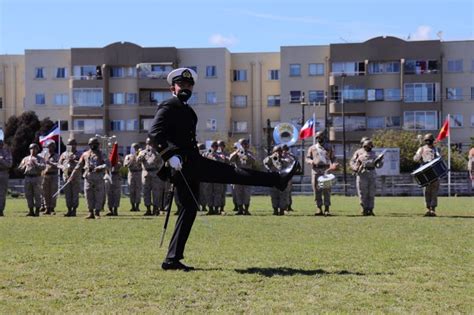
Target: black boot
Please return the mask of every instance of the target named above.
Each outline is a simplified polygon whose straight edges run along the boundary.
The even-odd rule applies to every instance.
[[[35,214],[34,215],[35,217],[39,217],[40,212],[40,208],[39,207],[35,209]]]
[[[113,216],[114,214],[114,212],[113,207],[109,207],[109,212],[105,215],[108,216]]]
[[[27,215],[25,216],[30,216],[34,217],[35,215],[33,208],[29,208],[29,211]]]
[[[135,206],[136,204],[135,209],[135,211],[140,212],[141,211],[139,207],[140,203],[136,203]]]
[[[72,208],[71,212],[70,217],[76,217],[76,214],[77,208]]]
[[[144,216],[149,216],[153,215],[151,211],[151,206],[146,206],[146,210],[147,209],[145,213],[144,212]]]
[[[249,205],[247,204],[245,205],[243,205],[244,211],[244,215],[251,215],[251,213],[249,211]]]
[[[89,214],[86,218],[85,216],[85,219],[95,219],[94,210],[92,209],[93,210],[89,210]]]
[[[63,217],[70,217],[71,216],[72,208],[68,208],[67,213],[63,215],[65,216]]]
[[[100,209],[96,209],[95,212],[95,216],[96,218],[100,218]]]
[[[329,207],[330,206],[325,206],[324,215],[325,216],[330,216]]]
[[[317,207],[317,209],[318,209],[315,214],[317,216],[322,216],[323,214],[323,212],[321,206]]]
[[[277,215],[278,217],[279,213],[278,208],[273,208],[273,215]]]
[[[114,211],[113,215],[116,216],[118,216],[118,207],[116,207],[113,209]]]
[[[4,211],[2,210],[0,210],[0,217],[3,217],[4,215]]]
[[[157,206],[153,206],[153,208],[152,215],[159,216],[160,212],[159,208]]]
[[[244,215],[244,209],[243,205],[239,205],[238,207],[237,205],[237,211],[236,215]]]

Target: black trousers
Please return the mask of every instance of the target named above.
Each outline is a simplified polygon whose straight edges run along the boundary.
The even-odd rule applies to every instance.
[[[198,210],[198,205],[195,203],[199,201],[199,182],[224,183],[246,185],[273,187],[278,181],[280,176],[276,173],[263,172],[247,169],[237,168],[230,165],[205,158],[198,154],[193,154],[185,158],[181,172],[183,176],[177,172],[173,176],[173,181],[175,184],[175,193],[183,208],[181,212],[179,213],[166,258],[167,261],[177,261],[183,259],[184,249]],[[189,190],[190,188],[196,199],[195,201]],[[183,175],[189,185],[189,188],[184,181]]]

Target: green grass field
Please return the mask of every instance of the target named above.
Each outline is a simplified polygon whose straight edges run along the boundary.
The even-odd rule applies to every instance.
[[[333,217],[315,217],[312,196],[295,196],[294,201],[295,212],[283,217],[272,216],[269,197],[253,197],[251,208],[252,216],[198,216],[187,246],[185,262],[199,269],[192,272],[163,271],[159,268],[167,248],[158,248],[164,217],[144,218],[142,213],[130,213],[127,200],[123,200],[119,217],[90,220],[63,217],[60,210],[56,216],[35,218],[26,217],[26,200],[7,199],[6,217],[0,218],[0,313],[179,313],[380,313],[474,313],[473,245],[474,227],[474,198],[440,198],[439,218],[423,218],[423,199],[418,197],[376,198],[375,217],[361,217],[355,197],[333,197]],[[173,227],[171,223],[165,241],[167,246]],[[86,216],[83,198],[80,216]],[[64,200],[60,199],[58,209],[64,209]]]

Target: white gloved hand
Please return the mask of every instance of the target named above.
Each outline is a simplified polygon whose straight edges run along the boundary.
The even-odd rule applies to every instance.
[[[173,168],[174,170],[179,171],[182,169],[182,166],[180,157],[176,155],[173,155],[168,161],[169,166]]]

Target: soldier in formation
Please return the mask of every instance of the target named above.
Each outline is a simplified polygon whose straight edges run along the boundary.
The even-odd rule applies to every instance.
[[[242,138],[238,140],[239,147],[230,155],[229,160],[231,164],[241,168],[255,169],[256,160],[255,159],[249,150],[249,143],[247,139]],[[249,209],[251,194],[251,186],[233,184],[233,196],[237,209],[236,215],[250,215]]]
[[[12,156],[10,150],[4,147],[4,141],[0,139],[0,217],[4,216],[4,212],[8,187],[9,175],[9,170],[12,165]]]
[[[104,178],[105,182],[105,186],[107,198],[107,204],[109,211],[105,216],[118,216],[118,208],[120,207],[120,203],[122,188],[122,178],[120,174],[120,170],[123,164],[121,158],[119,157],[116,163],[113,166],[110,162],[110,167],[107,173]]]
[[[163,199],[164,197],[163,192],[166,188],[166,182],[162,180],[158,177],[158,172],[164,163],[160,156],[151,144],[150,138],[146,138],[146,148],[139,153],[137,159],[139,163],[141,163],[143,169],[142,174],[143,196],[144,202],[146,209],[145,216],[155,215],[159,215],[163,208],[164,203]],[[151,209],[152,205],[154,209]]]
[[[356,181],[356,185],[361,207],[362,214],[365,216],[371,216],[375,215],[373,210],[374,208],[374,202],[376,187],[376,172],[375,168],[379,168],[383,166],[383,156],[377,156],[373,150],[373,144],[371,140],[365,140],[362,145],[362,150],[357,150],[350,162],[350,166],[357,176]]]
[[[291,159],[283,157],[283,151],[281,146],[275,146],[272,151],[272,154],[263,160],[264,167],[271,172],[279,172],[284,169],[289,167],[292,163]],[[272,187],[270,192],[273,211],[273,215],[284,215],[288,207],[289,203],[289,186],[288,183],[283,191],[275,187]]]
[[[142,185],[142,164],[138,160],[138,156],[140,149],[140,145],[137,143],[133,143],[131,147],[132,148],[131,153],[125,156],[124,166],[128,168],[128,176],[129,194],[130,202],[132,207],[130,211],[135,212],[140,211],[139,207],[141,199]]]
[[[434,136],[431,134],[425,134],[424,139],[425,145],[421,146],[417,151],[413,159],[414,161],[422,164],[422,165],[430,162],[434,159],[440,155],[434,145]],[[440,185],[439,179],[436,180],[424,187],[423,186],[423,191],[425,199],[426,211],[425,216],[431,217],[436,216],[437,198]]]
[[[38,155],[39,151],[39,147],[36,143],[32,143],[29,147],[30,153],[27,157],[23,158],[18,168],[22,171],[25,177],[24,183],[25,195],[27,202],[29,210],[27,216],[33,216],[38,217],[39,215],[41,204],[41,198],[42,194],[41,189],[42,178],[41,175],[42,171],[46,168],[46,164],[44,159]]]
[[[42,186],[43,198],[45,209],[44,215],[48,215],[55,214],[55,211],[57,196],[54,196],[58,189],[58,165],[59,157],[56,151],[56,145],[54,141],[52,141],[47,144],[47,151],[44,156],[46,167],[42,173],[43,175]]]
[[[75,139],[69,139],[67,142],[67,150],[61,154],[58,164],[58,167],[62,170],[63,174],[63,179],[65,183],[69,183],[63,188],[67,209],[67,213],[63,216],[70,217],[75,217],[79,203],[79,198],[81,179],[81,175],[79,171],[75,173],[74,177],[71,176],[75,167],[76,167],[79,161],[81,155],[77,150],[77,143]]]
[[[319,187],[318,182],[318,177],[325,175],[332,165],[334,165],[336,161],[333,147],[328,143],[325,142],[324,132],[318,131],[315,136],[317,141],[317,143],[311,146],[308,150],[305,162],[312,167],[311,181],[314,193],[317,210],[315,215],[323,215],[327,216],[330,214],[331,196],[331,187]],[[324,213],[322,208],[324,204]]]
[[[100,217],[100,211],[104,204],[105,190],[104,175],[109,166],[109,161],[100,148],[99,138],[93,137],[88,140],[89,149],[82,154],[74,170],[71,175],[72,179],[76,174],[74,173],[84,171],[84,191],[89,214],[85,219],[95,219],[96,217]]]
[[[207,196],[208,206],[209,210],[207,214],[210,215],[215,215],[222,214],[222,210],[225,204],[225,196],[223,192],[225,185],[220,183],[209,183],[208,189],[209,188]],[[218,142],[214,140],[211,144],[211,152],[207,154],[207,158],[212,160],[221,162],[225,164],[225,156],[218,152]]]

